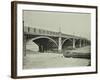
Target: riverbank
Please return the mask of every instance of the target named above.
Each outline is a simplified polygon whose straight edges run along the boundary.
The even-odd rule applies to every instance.
[[[84,66],[88,66],[88,65],[90,61],[89,59],[85,59],[75,58],[66,58],[62,55],[64,54],[60,54],[48,53],[42,53],[38,54],[26,54],[28,55],[24,57],[24,61],[23,68],[25,69],[29,69],[36,68],[34,69],[39,68],[51,68],[66,67],[75,67]]]

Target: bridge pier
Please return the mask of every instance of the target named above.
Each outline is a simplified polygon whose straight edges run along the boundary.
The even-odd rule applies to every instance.
[[[76,48],[75,43],[75,39],[73,39],[73,49]]]
[[[82,47],[81,40],[80,38],[79,48],[80,47],[81,48]]]
[[[39,52],[44,52],[44,49],[42,45],[39,45]]]
[[[61,41],[62,41],[61,37],[59,37],[58,48],[58,52],[61,52],[62,50],[62,45]]]
[[[84,46],[86,46],[86,40],[84,40]]]
[[[85,40],[84,39],[83,42],[83,48],[86,44]]]

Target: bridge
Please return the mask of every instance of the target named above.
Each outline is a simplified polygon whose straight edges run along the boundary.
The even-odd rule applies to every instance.
[[[29,41],[31,41],[38,45],[39,49],[39,52],[47,52],[49,51],[58,52],[62,53],[61,52],[66,50],[79,48],[90,45],[90,40],[89,40],[85,38],[73,35],[70,35],[62,33],[61,31],[57,32],[50,31],[42,29],[33,28],[31,27],[26,27],[25,25],[23,32],[23,37],[24,43],[23,45],[24,49],[23,47],[24,51],[24,55],[26,55],[26,51],[25,53],[26,47],[26,43]]]

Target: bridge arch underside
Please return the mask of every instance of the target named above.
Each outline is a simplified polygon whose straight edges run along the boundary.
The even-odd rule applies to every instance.
[[[82,47],[87,46],[89,45],[87,41],[82,39],[78,39],[71,38],[63,40],[62,45],[62,50],[72,50],[73,49]]]
[[[73,49],[73,39],[71,38],[69,39],[65,39],[62,44],[62,50],[69,50]]]
[[[39,37],[41,38],[37,38],[33,40],[32,41],[38,45],[39,51],[40,52],[51,52],[54,51],[52,52],[57,51],[58,45],[57,44],[53,39],[46,37],[42,38],[44,37]]]

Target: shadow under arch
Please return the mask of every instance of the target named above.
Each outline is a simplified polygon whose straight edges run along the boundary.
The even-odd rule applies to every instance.
[[[62,43],[62,48],[63,50],[68,49],[73,49],[73,38],[69,38],[65,39]]]
[[[51,49],[58,48],[58,46],[57,42],[53,39],[49,37],[43,36],[37,36],[39,37],[32,38],[31,41],[35,42],[39,47],[39,52],[49,51]]]

